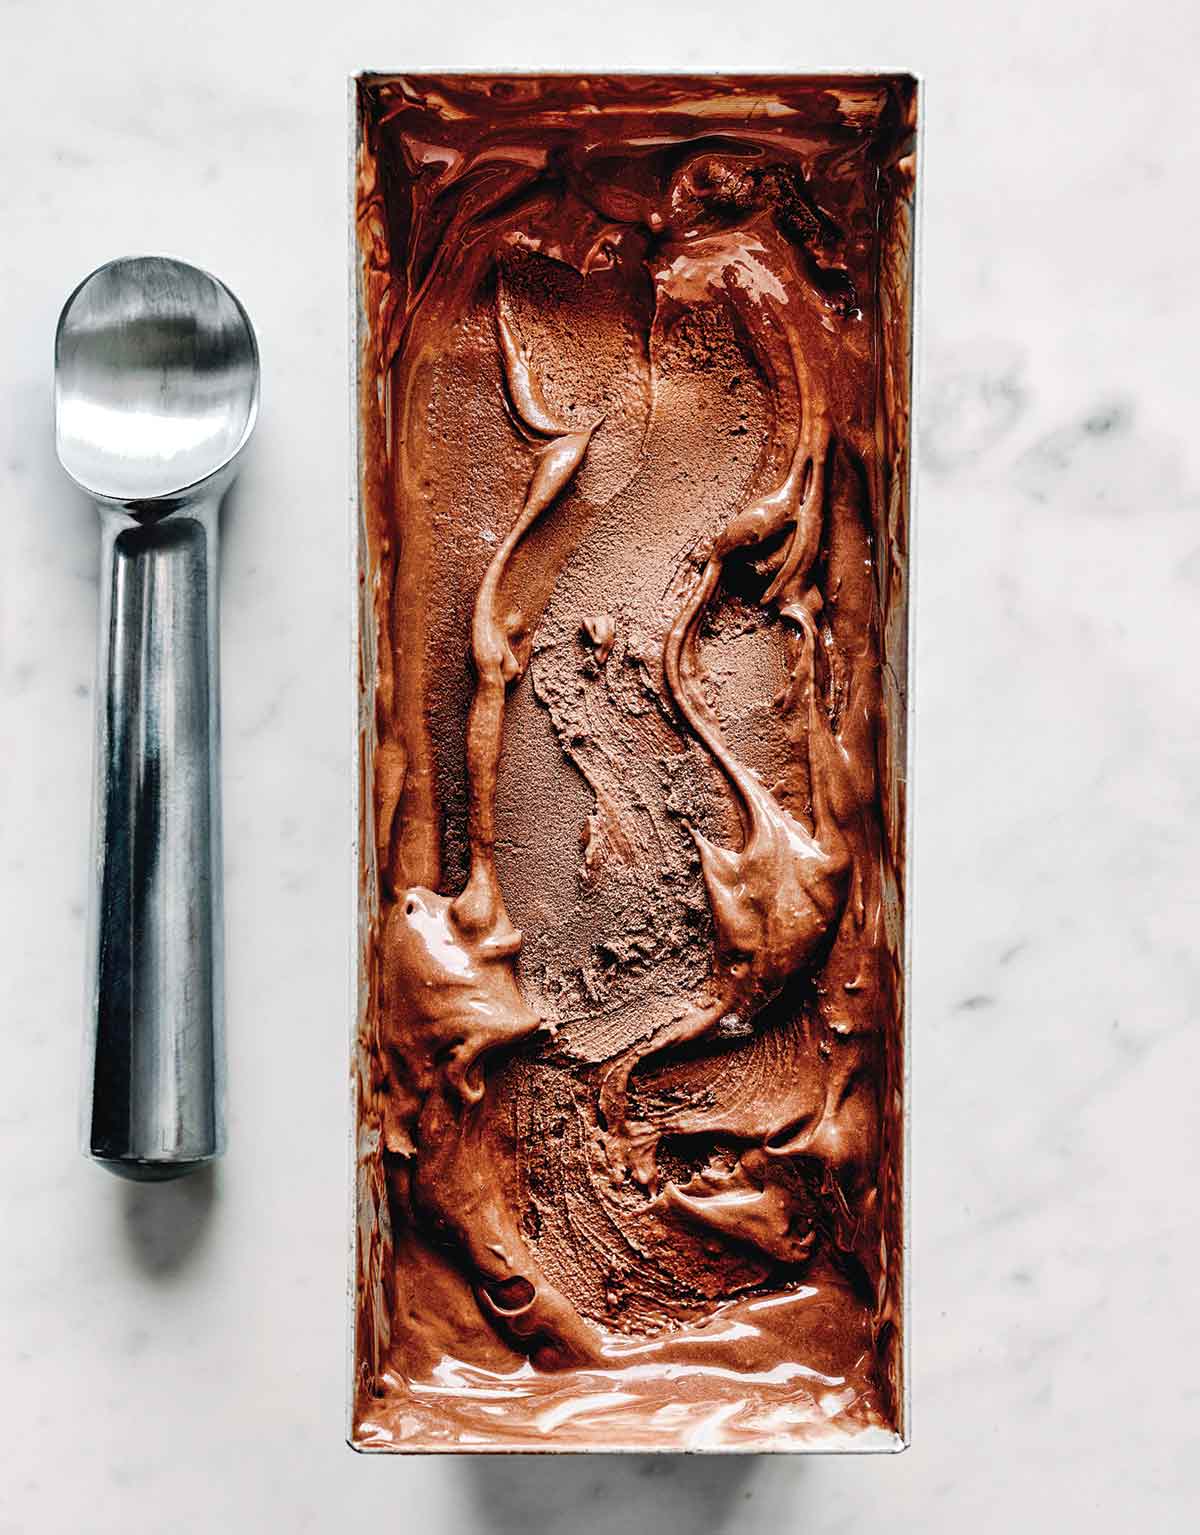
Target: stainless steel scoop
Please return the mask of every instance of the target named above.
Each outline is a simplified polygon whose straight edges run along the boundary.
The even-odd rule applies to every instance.
[[[223,1151],[223,921],[220,810],[218,662],[218,512],[259,408],[259,361],[255,335],[243,307],[219,280],[179,260],[133,256],[109,263],[87,277],[62,308],[55,345],[56,444],[62,467],[99,505],[102,547],[93,822],[94,865],[89,926],[89,1002],[84,1095],[84,1152],[121,1175],[142,1180],[168,1179],[191,1171]]]

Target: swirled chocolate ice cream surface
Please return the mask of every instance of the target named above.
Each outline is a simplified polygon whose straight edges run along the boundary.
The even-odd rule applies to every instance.
[[[355,1444],[375,1448],[766,1448],[899,1442],[901,1424],[904,765],[908,403],[914,88],[909,78],[369,77],[359,82],[358,198],[362,556],[362,902]]]

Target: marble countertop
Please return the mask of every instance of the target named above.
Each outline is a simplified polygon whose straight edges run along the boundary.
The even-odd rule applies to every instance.
[[[1,1532],[344,1530],[356,1519],[472,1535],[916,1531],[1182,1530],[1200,1492],[1197,1157],[1200,708],[1193,672],[1200,590],[1195,282],[1200,158],[1190,84],[1164,62],[1200,58],[1195,8],[1162,0],[1131,6],[1016,1],[991,28],[959,6],[862,3],[828,21],[776,0],[738,9],[611,0],[596,19],[558,7],[461,5],[454,15],[391,5],[162,5],[130,0],[98,27],[66,4],[3,0],[4,239],[0,241],[0,482],[9,542],[0,569],[0,1226]],[[346,154],[346,76],[360,66],[503,64],[553,68],[597,60],[620,67],[797,67],[833,61],[911,66],[927,76],[919,493],[913,1159],[912,1449],[898,1458],[389,1460],[356,1458],[343,1444],[350,793]],[[75,1147],[98,549],[93,513],[56,469],[50,427],[50,347],[59,304],[82,275],[115,253],[174,252],[225,277],[256,318],[265,366],[261,430],[225,516],[223,608],[231,1149],[216,1174],[157,1189],[122,1185],[81,1160]]]

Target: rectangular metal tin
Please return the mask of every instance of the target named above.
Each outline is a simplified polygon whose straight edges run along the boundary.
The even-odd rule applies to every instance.
[[[356,193],[363,125],[358,83],[404,75],[469,74],[519,76],[519,70],[423,71],[363,71],[348,80],[349,154],[350,356],[349,379],[354,448],[350,492],[350,576],[352,591],[352,686],[356,797],[352,873],[355,902],[350,973],[351,1088],[349,1137],[350,1223],[347,1300],[348,1356],[346,1436],[349,1446],[363,1453],[589,1452],[591,1447],[504,1441],[458,1445],[424,1441],[384,1443],[365,1439],[356,1429],[355,1418],[361,1383],[383,1363],[390,1325],[382,1304],[381,1267],[387,1250],[379,1225],[385,1200],[377,1142],[363,1136],[359,1110],[364,1062],[362,1036],[370,982],[369,952],[378,912],[378,880],[373,833],[374,692],[378,635],[366,510],[372,489],[364,483],[366,428],[361,403],[368,318]],[[901,1121],[901,1386],[897,1432],[870,1431],[850,1437],[811,1438],[784,1445],[701,1445],[688,1450],[700,1453],[887,1453],[905,1449],[910,1441],[911,1391],[911,1018],[913,823],[912,777],[914,708],[915,598],[912,560],[915,525],[916,442],[912,427],[917,386],[920,255],[925,81],[913,71],[890,69],[816,68],[792,75],[793,80],[902,77],[912,82],[915,103],[914,178],[906,245],[907,346],[898,371],[906,389],[900,408],[906,420],[899,524],[905,532],[903,636],[899,645],[885,655],[885,665],[893,672],[900,708],[897,713],[896,781],[883,791],[903,794],[903,961],[900,1042],[903,1101]],[[654,1444],[615,1444],[607,1438],[595,1444],[594,1452],[671,1453]],[[592,70],[593,74],[695,75],[697,71]],[[564,71],[539,71],[534,77],[568,74]]]

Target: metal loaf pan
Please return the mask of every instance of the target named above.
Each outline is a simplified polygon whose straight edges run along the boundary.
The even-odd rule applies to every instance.
[[[907,1192],[911,504],[918,85],[909,73],[840,71],[788,76],[363,74],[352,81],[355,716],[358,795],[354,958],[350,1445],[368,1451],[625,1450],[895,1450],[907,1443]],[[502,689],[494,869],[526,943],[520,957],[486,969],[455,903],[477,849],[466,811],[486,750],[463,769],[469,701],[484,688],[478,640],[480,592],[536,466],[552,451],[570,457],[530,543],[534,570],[546,519],[574,520],[577,548],[599,527],[602,472],[585,455],[625,428],[602,377],[568,377],[593,332],[560,320],[560,360],[537,379],[538,294],[557,293],[550,262],[573,282],[608,281],[631,245],[658,286],[654,316],[630,343],[656,389],[706,347],[743,346],[752,397],[735,432],[754,439],[756,389],[799,444],[815,397],[800,344],[793,396],[783,386],[773,241],[790,240],[797,270],[831,343],[832,439],[840,443],[838,345],[859,379],[843,431],[855,450],[873,587],[875,832],[883,1000],[840,1016],[838,999],[862,984],[832,982],[837,935],[809,962],[790,1014],[771,992],[758,1018],[730,1016],[700,1049],[728,1050],[701,1099],[712,1110],[744,1051],[774,1031],[817,1042],[807,1072],[866,1077],[875,1158],[864,1179],[817,1154],[818,1114],[787,1143],[804,1149],[779,1172],[783,1132],[735,1145],[718,1115],[706,1176],[728,1189],[815,1190],[810,1232],[745,1241],[747,1228],[677,1224],[631,1245],[660,1270],[655,1300],[621,1288],[631,1263],[613,1258],[608,1312],[587,1272],[605,1242],[570,1248],[572,1165],[615,1220],[649,1231],[631,1172],[608,1193],[597,1158],[612,1125],[591,1094],[608,1067],[565,1001],[552,1040],[535,1023],[555,1010],[540,919],[551,911],[527,872],[560,855],[581,882],[607,877],[600,799],[579,828],[584,849],[555,843],[565,801],[585,792],[587,765],[528,766],[553,638],[553,581],[520,620],[491,609],[515,661]],[[606,664],[640,665],[644,635],[622,632],[619,620],[583,613],[574,631],[580,674],[590,686]],[[477,988],[465,1006],[512,1030],[513,1048],[464,1044],[428,999],[450,967]],[[544,770],[543,817],[526,831],[555,846],[522,853],[511,806]],[[397,907],[412,910],[424,968],[397,971],[389,956]],[[666,359],[666,330],[691,305],[735,340],[687,339]],[[555,1327],[561,1295],[580,1300],[582,1335],[605,1340],[601,1358]],[[670,814],[736,849],[735,824],[671,803]],[[816,613],[835,624],[834,555],[823,541]],[[842,733],[854,680],[839,682],[829,662],[828,717]],[[732,275],[710,256],[730,228],[744,231],[742,265]],[[698,575],[716,527],[678,556],[680,591]],[[760,496],[780,477],[769,430],[754,469]],[[836,1342],[846,1295],[861,1312],[861,1345]],[[657,949],[596,982],[619,992],[634,970],[666,963]],[[677,1327],[669,1272],[674,1251],[690,1255]],[[807,612],[792,602],[789,657],[802,656]],[[545,1143],[567,1121],[558,1188]],[[555,223],[555,198],[580,195],[580,218]],[[800,505],[811,493],[816,456],[790,486]],[[659,1176],[678,1191],[691,1167],[668,1159]],[[856,1043],[860,1017],[875,1018],[873,1043]],[[795,1332],[772,1332],[771,1313],[796,1317]],[[850,495],[831,467],[825,498]],[[787,540],[762,558],[778,572]],[[656,452],[647,419],[637,452]],[[776,684],[764,675],[761,718]]]

